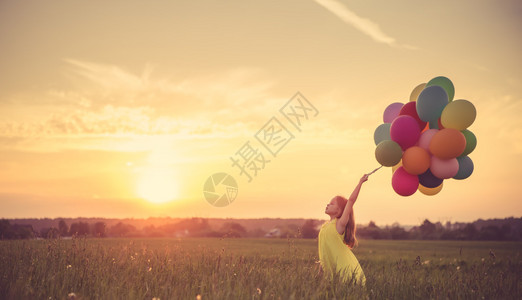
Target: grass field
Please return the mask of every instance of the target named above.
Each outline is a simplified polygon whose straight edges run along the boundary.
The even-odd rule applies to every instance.
[[[349,285],[326,279],[317,272],[317,241],[296,239],[247,239],[187,238],[183,239],[97,239],[0,241],[0,296],[4,299],[67,299],[69,293],[75,293],[78,299],[201,299],[435,299],[521,299],[522,260],[520,254],[522,242],[390,241],[362,240],[354,252],[361,264],[367,279],[366,287]]]

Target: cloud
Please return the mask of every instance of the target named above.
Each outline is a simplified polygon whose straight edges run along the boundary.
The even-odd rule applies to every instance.
[[[174,78],[157,78],[157,74],[151,66],[146,66],[143,72],[131,72],[119,66],[82,61],[74,59],[65,59],[64,75],[70,80],[71,87],[49,90],[45,93],[32,94],[22,101],[17,101],[12,104],[0,103],[1,115],[10,117],[0,119],[0,138],[6,142],[1,149],[37,149],[39,145],[54,149],[62,147],[69,148],[104,148],[112,141],[141,139],[156,135],[184,139],[194,139],[237,138],[251,135],[288,99],[275,96],[271,93],[272,82],[260,69],[246,68],[238,68]]]
[[[369,19],[363,18],[354,13],[341,3],[335,0],[313,0],[317,3],[335,15],[347,24],[351,25],[361,32],[365,34],[377,42],[386,44],[390,46],[403,48],[413,50],[418,49],[417,47],[409,45],[399,45],[396,41],[396,39],[388,35],[381,30],[379,25]]]
[[[218,106],[235,105],[241,104],[264,97],[269,96],[268,90],[272,87],[273,82],[265,78],[262,70],[242,67],[199,75],[191,75],[190,77],[179,75],[179,78],[169,79],[153,77],[154,68],[148,64],[140,75],[128,71],[119,66],[87,62],[74,59],[65,59],[67,75],[77,83],[78,92],[96,98],[93,104],[97,103],[130,106],[139,106],[146,105],[162,109],[176,107],[178,111],[185,112],[185,108],[195,108],[195,111],[205,108],[214,108]]]

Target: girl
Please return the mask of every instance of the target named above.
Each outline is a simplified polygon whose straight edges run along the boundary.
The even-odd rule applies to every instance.
[[[368,178],[369,174],[365,174],[360,180],[349,199],[339,196],[334,197],[326,207],[325,212],[332,218],[322,226],[318,236],[319,252],[319,257],[322,268],[327,275],[331,277],[335,274],[339,275],[343,281],[352,281],[364,285],[366,281],[364,273],[358,261],[351,250],[357,243],[355,235],[356,231],[353,211],[353,207],[362,185]]]

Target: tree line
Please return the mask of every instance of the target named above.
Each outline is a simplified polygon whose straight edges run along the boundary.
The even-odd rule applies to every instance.
[[[12,224],[6,219],[0,220],[0,239],[60,238],[85,237],[103,238],[108,237],[232,237],[236,238],[247,237],[255,238],[260,237],[287,238],[317,238],[320,227],[324,221],[309,219],[300,224],[288,224],[279,226],[269,231],[259,228],[248,230],[240,223],[232,221],[223,223],[219,228],[212,228],[206,218],[190,218],[159,226],[149,225],[139,229],[132,225],[121,222],[108,226],[102,221],[91,223],[79,221],[68,224],[63,220],[59,220],[58,225],[43,228],[38,231],[34,230],[32,225],[20,224]],[[426,218],[419,226],[415,226],[407,230],[396,223],[390,226],[379,227],[372,221],[365,225],[357,225],[357,237],[364,239],[428,240],[497,240],[501,241],[522,240],[522,218],[510,218],[497,222],[452,223],[448,222],[444,225],[439,222],[433,223]]]

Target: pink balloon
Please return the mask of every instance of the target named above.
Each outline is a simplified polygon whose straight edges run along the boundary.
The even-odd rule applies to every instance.
[[[403,115],[397,117],[392,123],[390,129],[390,135],[391,139],[400,145],[403,150],[415,145],[418,141],[420,136],[420,129],[417,122],[413,117],[407,115]]]
[[[398,116],[400,111],[404,104],[402,103],[396,102],[389,105],[388,106],[385,110],[383,115],[383,119],[384,123],[392,123],[393,120]]]
[[[458,172],[459,168],[459,164],[457,158],[447,159],[441,159],[435,156],[432,156],[430,169],[433,175],[441,179],[446,179],[454,177]]]
[[[429,152],[429,147],[432,137],[440,130],[436,129],[430,129],[422,133],[419,139],[418,146],[424,149]]]
[[[392,177],[392,187],[396,193],[402,196],[408,196],[413,195],[417,191],[419,184],[419,180],[418,176],[407,173],[405,169],[401,165],[394,173]]]

